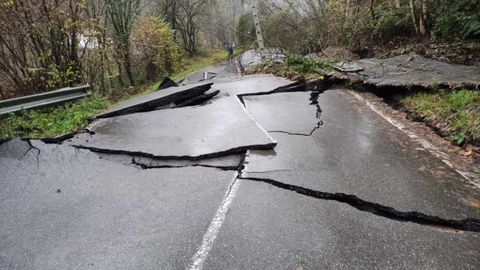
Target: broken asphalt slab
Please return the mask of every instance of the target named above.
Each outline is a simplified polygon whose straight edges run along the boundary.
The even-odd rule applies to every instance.
[[[185,269],[202,240],[202,236],[236,173],[208,168],[193,168],[144,170],[100,159],[94,153],[63,145],[44,144],[37,141],[27,142],[15,140],[0,145],[0,216],[0,269]]]
[[[215,83],[212,87],[212,90],[219,90],[226,95],[233,96],[258,95],[278,92],[305,91],[306,85],[301,83],[297,83],[292,81],[269,74],[260,74],[258,75],[249,75],[233,80],[224,81],[220,80]]]
[[[226,154],[241,153],[249,149],[272,149],[277,144],[251,117],[236,97],[224,97],[204,106],[169,109],[96,120],[88,129],[93,133],[82,133],[67,141],[68,144],[78,147],[92,150],[96,152],[123,154],[127,154],[166,159],[187,159],[194,160],[222,156]]]
[[[466,87],[475,89],[479,89],[480,85],[480,67],[445,63],[436,60],[428,59],[419,55],[401,55],[392,58],[384,59],[363,59],[355,61],[344,62],[336,66],[336,70],[332,73],[334,78],[339,79],[347,79],[362,83],[379,87],[407,87],[418,86],[424,88],[430,88],[440,86],[452,88]]]
[[[292,134],[309,136],[323,124],[320,119],[321,113],[321,109],[317,101],[318,97],[318,93],[312,92],[295,92],[293,93],[280,93],[269,95],[265,95],[245,96],[243,99],[247,109],[251,115],[255,115],[255,119],[268,133],[281,132]],[[286,122],[283,120],[290,119],[293,114],[297,120]]]
[[[242,177],[270,179],[280,182],[322,192],[339,193],[353,195],[363,200],[394,208],[399,211],[420,213],[447,219],[461,220],[471,218],[480,218],[480,209],[474,205],[480,200],[480,192],[467,183],[458,173],[448,167],[441,161],[409,140],[405,135],[369,109],[355,102],[349,93],[339,90],[323,92],[319,98],[319,104],[322,109],[321,119],[324,124],[310,136],[291,135],[284,133],[270,133],[279,143],[273,151],[249,151]],[[271,113],[262,110],[260,117],[253,110],[250,115],[262,125],[269,126],[275,125],[277,129],[288,131],[291,122],[302,121],[303,111],[277,118],[278,109],[272,109]],[[291,104],[283,102],[278,105],[286,110],[297,105],[301,100],[291,99]],[[278,98],[269,99],[265,96],[264,102],[269,103]],[[304,100],[303,105],[308,107],[308,101]],[[249,104],[247,99],[246,104],[248,109]]]
[[[478,269],[480,265],[480,234],[471,232],[459,232],[406,222],[400,222],[357,210],[345,204],[312,198],[266,184],[247,180],[242,180],[230,209],[229,213],[204,265],[204,269],[382,269]]]
[[[165,77],[160,83],[158,88],[154,91],[157,91],[168,88],[173,87],[178,87],[179,85],[174,81],[168,77]]]
[[[200,95],[197,96],[182,102],[176,105],[175,107],[182,107],[193,106],[202,104],[207,101],[218,95],[221,92],[218,90],[214,91],[209,91],[204,94]]]
[[[207,92],[211,87],[213,83],[201,83],[186,86],[172,87],[164,89],[145,95],[138,96],[127,100],[113,106],[96,116],[98,118],[104,118],[129,114],[140,112],[145,112],[155,110],[173,103],[178,104]]]

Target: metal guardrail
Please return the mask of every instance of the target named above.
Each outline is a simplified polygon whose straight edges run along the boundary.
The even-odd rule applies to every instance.
[[[70,101],[86,97],[90,95],[90,85],[83,85],[76,87],[69,87],[63,88],[56,90],[38,94],[16,98],[0,101],[0,116],[28,109],[37,109],[44,108]]]

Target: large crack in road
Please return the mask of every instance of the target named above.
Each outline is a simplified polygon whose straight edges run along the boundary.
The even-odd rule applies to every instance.
[[[449,220],[434,216],[429,215],[419,212],[407,212],[399,211],[392,207],[386,206],[373,202],[366,201],[354,195],[339,193],[333,193],[314,190],[294,185],[284,183],[271,179],[266,178],[240,177],[241,180],[245,180],[265,183],[283,189],[295,192],[302,195],[313,198],[324,200],[330,200],[347,204],[359,210],[390,219],[403,222],[409,222],[440,228],[452,229],[454,230],[463,231],[480,232],[480,219],[470,218],[459,220]]]

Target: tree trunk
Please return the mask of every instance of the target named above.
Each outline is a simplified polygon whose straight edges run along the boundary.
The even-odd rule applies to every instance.
[[[428,37],[429,35],[428,24],[427,26],[428,20],[428,11],[427,0],[421,0],[421,12],[419,18],[419,30],[420,34],[424,37]]]
[[[409,0],[410,7],[410,11],[413,22],[413,23],[415,29],[415,31],[418,35],[419,31],[417,23],[416,16],[415,5],[414,0]]]

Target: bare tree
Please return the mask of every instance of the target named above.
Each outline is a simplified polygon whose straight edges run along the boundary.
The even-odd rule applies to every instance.
[[[178,11],[176,14],[176,20],[178,24],[177,29],[180,33],[180,36],[183,42],[184,47],[191,57],[192,56],[197,53],[197,34],[199,29],[197,24],[197,20],[199,16],[203,13],[205,8],[210,2],[210,0],[177,0],[178,7]]]
[[[409,0],[410,10],[416,34],[425,37],[431,36],[430,35],[429,19],[428,6],[428,0],[420,0],[420,4],[419,11],[417,10],[417,6],[414,0]]]
[[[33,0],[31,1],[6,1],[1,4],[0,15],[0,63],[0,77],[3,85],[2,89],[10,89],[9,92],[15,91],[17,95],[38,93],[49,89],[73,84],[79,82],[81,65],[77,51],[81,12],[81,7],[77,0]]]
[[[120,75],[122,72],[122,65],[126,73],[131,84],[134,84],[134,80],[132,71],[130,55],[130,37],[134,21],[141,11],[141,0],[105,0],[106,8],[106,12],[111,24],[113,36],[119,57],[117,60]]]

